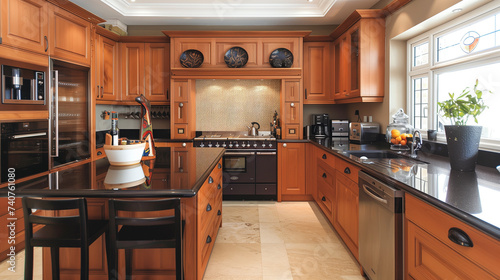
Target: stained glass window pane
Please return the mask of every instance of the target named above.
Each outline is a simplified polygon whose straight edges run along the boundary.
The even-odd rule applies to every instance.
[[[423,65],[428,64],[429,56],[429,43],[427,42],[413,47],[413,66],[415,67]]]
[[[486,18],[450,32],[441,36],[436,39],[437,49],[436,62],[442,62],[461,57],[495,47],[500,45],[500,22],[500,13]]]

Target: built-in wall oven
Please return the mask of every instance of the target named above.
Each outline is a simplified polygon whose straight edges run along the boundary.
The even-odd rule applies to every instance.
[[[48,120],[33,120],[35,121],[5,122],[1,122],[1,144],[0,148],[1,160],[0,168],[1,172],[1,182],[7,182],[9,173],[14,173],[16,179],[47,171],[49,164],[49,157],[48,144],[49,140],[48,131]]]

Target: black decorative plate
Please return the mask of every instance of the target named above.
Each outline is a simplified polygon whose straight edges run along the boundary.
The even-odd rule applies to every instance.
[[[269,61],[270,65],[275,68],[289,68],[292,66],[293,62],[293,56],[292,52],[285,48],[279,48],[270,53]]]
[[[201,66],[204,60],[204,57],[202,53],[198,50],[192,49],[188,49],[181,54],[180,58],[180,62],[183,67],[188,68],[197,68]]]
[[[244,49],[240,47],[232,47],[225,53],[224,60],[227,66],[231,68],[240,68],[246,65],[246,64],[248,60],[248,54],[245,49]]]

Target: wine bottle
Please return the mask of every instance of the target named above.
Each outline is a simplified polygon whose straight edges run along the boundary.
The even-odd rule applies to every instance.
[[[112,137],[112,145],[115,146],[119,145],[119,141],[118,140],[119,136],[118,119],[118,115],[116,111],[112,111],[111,127],[111,131],[110,133]]]

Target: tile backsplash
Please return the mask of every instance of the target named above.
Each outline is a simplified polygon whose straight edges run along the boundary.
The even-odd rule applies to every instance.
[[[279,114],[280,104],[280,92],[281,80],[264,80],[258,79],[254,80],[236,79],[206,79],[206,80],[196,80],[196,131],[246,131],[251,122],[258,122],[261,126],[261,130],[269,130],[269,125],[276,110]]]

